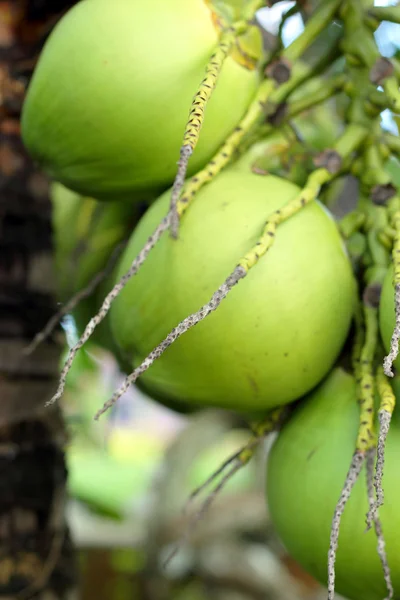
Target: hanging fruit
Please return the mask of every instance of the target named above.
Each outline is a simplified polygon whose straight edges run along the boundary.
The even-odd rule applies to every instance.
[[[62,20],[45,47],[24,106],[23,135],[29,151],[53,177],[81,194],[114,201],[104,204],[80,198],[70,214],[62,199],[59,210],[66,222],[59,227],[62,278],[69,286],[78,277],[84,287],[115,250],[117,240],[108,236],[116,223],[130,240],[111,277],[104,281],[80,339],[70,350],[51,403],[61,398],[68,373],[80,348],[105,326],[116,357],[124,357],[125,379],[95,415],[98,419],[136,383],[160,402],[189,410],[211,406],[237,411],[251,419],[258,414],[249,443],[221,466],[209,502],[238,468],[247,464],[264,436],[283,427],[271,454],[267,495],[273,522],[291,554],[328,588],[328,600],[334,600],[335,587],[352,600],[390,598],[400,594],[396,469],[398,418],[395,409],[400,331],[400,239],[399,136],[383,129],[380,115],[400,113],[400,69],[397,59],[381,56],[374,34],[382,20],[400,22],[399,7],[375,7],[372,1],[324,0],[309,8],[303,31],[287,46],[282,33],[287,16],[300,10],[298,3],[283,17],[276,44],[260,69],[259,33],[252,20],[263,0],[182,0],[138,2],[127,0],[83,0]],[[128,215],[141,198],[148,204],[157,197],[133,231]],[[92,221],[92,207],[101,213],[98,221]],[[94,229],[73,228],[82,222]],[[83,244],[88,254],[75,251]]]
[[[176,401],[248,411],[264,411],[295,399],[315,386],[330,369],[345,340],[352,316],[355,290],[350,264],[333,219],[317,201],[286,222],[277,231],[275,244],[268,259],[259,263],[243,284],[235,290],[214,315],[172,345],[141,379],[148,390]],[[276,177],[228,170],[199,192],[197,200],[183,221],[178,242],[165,235],[149,257],[142,269],[115,301],[111,311],[112,327],[116,341],[126,354],[133,353],[133,366],[138,365],[153,347],[159,343],[175,325],[201,306],[234,267],[241,254],[256,241],[267,216],[295,198],[299,190],[296,186]],[[138,225],[120,262],[116,280],[123,274],[168,207],[168,191],[149,210]]]
[[[22,133],[25,144],[32,156],[50,176],[77,192],[100,199],[125,199],[133,201],[148,191],[168,187],[173,180],[192,99],[205,74],[208,61],[217,48],[223,25],[211,7],[203,0],[151,0],[144,2],[128,0],[83,0],[70,10],[53,31],[42,53],[27,94],[22,119]],[[242,64],[245,51],[239,52],[240,41],[235,41],[236,51],[229,53],[222,67],[216,91],[209,101],[201,137],[190,164],[191,174],[205,165],[240,119],[254,94],[259,80],[257,61],[261,43],[257,29],[253,27],[255,42],[254,57],[249,54],[246,64]],[[199,118],[195,109],[192,119]]]
[[[272,521],[286,549],[305,569],[325,586],[328,580],[327,561],[332,521],[336,502],[339,496],[351,461],[358,428],[359,414],[355,377],[338,367],[312,394],[301,403],[282,430],[274,444],[268,461],[267,480],[267,499]],[[369,509],[365,466],[353,488],[341,521],[339,543],[336,560],[336,591],[350,600],[383,600],[387,593],[381,562],[377,550],[377,540],[373,528],[366,532],[365,517]],[[398,472],[398,457],[400,449],[400,424],[398,411],[396,410],[387,440],[384,477],[385,501],[379,512],[385,538],[387,556],[396,598],[400,589],[400,564],[398,560],[400,545],[398,534],[400,526],[400,490]],[[396,380],[396,388],[400,393],[400,382]]]

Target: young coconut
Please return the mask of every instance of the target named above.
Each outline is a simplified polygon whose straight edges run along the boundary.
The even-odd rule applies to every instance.
[[[222,25],[206,0],[149,0],[145,2],[128,0],[83,0],[74,6],[56,26],[44,48],[29,88],[22,116],[22,135],[26,146],[34,159],[54,178],[79,193],[102,199],[132,198],[132,194],[140,190],[165,188],[173,182],[192,101],[205,75],[208,62],[218,46]],[[253,97],[259,81],[257,62],[261,49],[261,36],[256,28],[252,27],[253,36],[245,35],[246,50],[254,36],[254,54],[244,63],[239,40],[218,67],[210,61],[213,82],[218,78],[218,86],[208,103],[203,94],[190,113],[197,132],[200,127],[205,103],[207,105],[205,122],[200,140],[189,163],[189,174],[196,172],[206,164],[239,121]],[[207,84],[206,95],[211,93]]]
[[[333,219],[318,202],[312,202],[279,227],[274,244],[269,253],[258,262],[240,286],[235,287],[215,312],[173,343],[140,379],[149,392],[175,401],[202,406],[210,405],[247,412],[263,412],[296,399],[316,385],[330,369],[342,347],[348,331],[353,311],[355,288],[350,263]],[[232,271],[240,258],[257,240],[269,215],[297,196],[299,190],[295,185],[274,176],[264,176],[228,169],[200,191],[197,199],[182,221],[179,240],[173,240],[165,233],[135,278],[128,283],[111,306],[111,326],[115,339],[125,354],[131,354],[133,368],[180,322],[204,304]],[[155,202],[139,223],[119,264],[116,276],[117,282],[168,209],[169,192]]]
[[[79,334],[97,311],[103,297],[109,291],[112,272],[108,272],[108,281],[104,270],[112,270],[112,253],[118,251],[117,246],[128,238],[138,219],[138,207],[125,202],[101,203],[91,198],[81,196],[69,190],[60,184],[54,183],[51,190],[53,214],[54,256],[59,299],[63,302],[68,302],[74,295],[87,287],[95,277],[100,276],[104,273],[104,279],[91,292],[89,296],[81,300],[73,310],[73,314]],[[113,353],[117,350],[109,328],[109,321],[107,318],[94,333],[93,342]],[[117,255],[114,260],[115,267]]]
[[[333,514],[352,458],[359,425],[359,411],[355,378],[338,367],[309,397],[302,401],[280,433],[273,446],[269,457],[267,475],[267,500],[272,521],[286,549],[307,571],[323,584],[327,584],[327,560]],[[381,600],[388,596],[381,561],[377,551],[377,539],[373,528],[367,532],[365,519],[369,508],[365,465],[353,488],[341,520],[338,550],[335,563],[337,592],[351,600]],[[400,592],[400,540],[398,534],[400,526],[400,492],[398,472],[398,458],[400,450],[400,424],[398,411],[394,414],[386,445],[384,481],[385,501],[379,513],[385,538],[387,559],[396,598]],[[398,399],[400,391],[399,381],[394,381]]]

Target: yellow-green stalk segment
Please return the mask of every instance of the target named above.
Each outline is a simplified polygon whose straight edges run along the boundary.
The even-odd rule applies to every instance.
[[[382,281],[387,265],[387,251],[379,246],[376,235],[382,223],[386,223],[384,207],[375,206],[362,194],[359,203],[359,211],[365,214],[364,227],[367,236],[369,253],[372,263],[365,275],[366,283],[362,301],[357,304],[355,318],[356,331],[353,350],[353,364],[357,385],[357,396],[360,409],[358,431],[354,452],[341,494],[335,508],[331,528],[328,555],[328,599],[333,600],[335,589],[335,564],[338,546],[341,519],[353,488],[367,459],[369,463],[367,470],[368,490],[370,487],[369,482],[371,466],[371,456],[375,457],[376,439],[374,417],[375,380],[374,373],[374,364],[376,356],[379,336],[378,315],[379,298]],[[390,599],[393,590],[381,524],[379,520],[375,502],[368,491],[369,509],[367,516],[367,529],[374,523],[377,540],[377,548],[380,558]],[[376,159],[376,154],[369,152],[368,141],[366,137],[366,149],[363,154],[364,166],[363,188],[370,188],[379,178],[379,168],[374,175],[368,169]]]
[[[400,159],[400,137],[389,133],[385,133],[383,137],[383,141],[386,145],[390,151],[392,153]]]
[[[374,482],[376,493],[376,498],[377,508],[383,504],[384,498],[382,483],[386,441],[391,419],[396,403],[396,398],[389,380],[385,374],[382,366],[379,366],[376,375],[376,382],[380,403],[378,412],[379,426],[379,430],[377,448],[377,455],[376,470]]]
[[[363,310],[363,304],[358,298],[354,310],[354,334],[352,342],[352,366],[357,385],[361,380],[361,355],[365,340],[365,332]]]
[[[400,196],[395,196],[390,202],[389,206],[390,220],[394,235],[393,242],[392,256],[394,271],[393,281],[395,294],[395,327],[392,335],[389,354],[385,357],[383,365],[385,374],[390,377],[394,376],[392,366],[398,355],[399,351],[400,329]]]
[[[391,577],[391,573],[387,557],[386,546],[381,523],[376,512],[370,517],[374,524],[374,528],[377,541],[377,552],[381,562],[385,582],[388,593],[384,600],[391,600],[394,595],[394,591]],[[372,448],[367,451],[366,464],[366,479],[369,510],[368,514],[373,513],[376,503],[375,499],[374,476],[375,448]]]
[[[193,199],[203,186],[213,180],[231,161],[244,139],[265,114],[266,106],[278,107],[293,90],[312,76],[312,70],[304,65],[295,65],[289,81],[277,87],[273,80],[267,79],[261,85],[255,98],[244,117],[233,132],[228,137],[218,152],[208,164],[185,184],[182,195],[177,201],[177,211],[179,218],[183,216]],[[313,101],[309,95],[300,107],[296,107],[296,111],[292,111],[291,117],[297,114],[297,110],[305,110],[304,105]],[[333,94],[344,79],[341,78],[334,86],[327,86],[327,90]],[[315,98],[314,102],[322,101],[320,95]],[[271,133],[275,128],[271,125],[268,129]]]
[[[204,119],[204,113],[206,105],[217,82],[218,76],[224,61],[238,34],[237,27],[241,32],[246,25],[244,21],[225,34],[226,41],[221,49],[222,39],[218,49],[218,55],[214,54],[207,68],[207,76],[200,86],[192,105],[178,164],[178,171],[174,184],[171,197],[171,208],[172,216],[170,228],[172,235],[176,237],[179,225],[179,220],[185,210],[183,205],[188,203],[188,197],[193,196],[203,184],[209,182],[228,164],[244,137],[263,116],[270,97],[275,88],[280,85],[272,75],[266,78],[261,84],[258,92],[247,113],[237,127],[227,139],[218,153],[202,171],[196,175],[194,183],[202,184],[195,186],[196,191],[192,190],[186,191],[182,200],[178,201],[183,187],[189,159],[199,138],[200,129]],[[303,33],[286,48],[282,52],[278,62],[292,64],[297,69],[301,69],[301,65],[294,64],[314,40],[329,24],[340,4],[340,0],[329,0],[321,5],[310,19]],[[293,78],[293,73],[289,71],[289,80],[285,90],[290,87],[290,91],[306,77],[311,75],[311,70],[303,69],[304,73],[297,78]]]
[[[239,260],[236,267],[214,294],[209,302],[202,306],[200,310],[190,315],[175,327],[167,336],[124,381],[120,387],[95,415],[96,420],[117,402],[117,401],[138,378],[163,354],[166,349],[182,335],[218,308],[220,304],[235,285],[248,274],[251,269],[268,251],[272,247],[275,237],[277,226],[297,213],[309,203],[316,199],[322,186],[333,179],[339,171],[330,171],[324,166],[311,173],[306,184],[293,200],[289,202],[279,210],[273,212],[267,220],[258,242]],[[339,162],[351,154],[364,140],[367,132],[364,128],[356,125],[350,125],[338,140],[333,150],[339,159],[336,165],[340,168]],[[59,388],[55,395],[54,399],[59,398],[62,392],[68,367],[67,363],[62,372]]]
[[[206,67],[206,74],[194,96],[190,110],[187,125],[184,133],[176,177],[173,185],[171,197],[171,210],[172,216],[170,228],[172,235],[176,237],[178,229],[179,219],[176,210],[176,204],[185,180],[189,160],[198,142],[202,125],[203,125],[206,107],[217,85],[218,79],[225,61],[231,50],[238,35],[244,32],[250,25],[245,22],[240,22],[222,31],[219,42]]]
[[[331,528],[328,555],[328,600],[333,600],[335,589],[335,566],[339,537],[341,519],[353,488],[359,476],[366,459],[368,451],[375,448],[374,421],[374,388],[373,365],[378,337],[378,325],[377,308],[363,303],[363,316],[365,335],[362,347],[360,349],[361,332],[356,338],[356,347],[353,357],[356,369],[357,386],[360,409],[359,429],[356,441],[356,447],[344,485],[334,511]],[[359,360],[355,360],[356,354],[361,349]],[[357,323],[359,328],[361,323]]]
[[[365,341],[361,351],[359,373],[360,379],[358,385],[358,400],[360,407],[360,417],[359,428],[356,443],[356,452],[360,452],[365,455],[367,451],[375,446],[374,417],[374,398],[375,388],[373,372],[373,365],[378,339],[378,310],[376,306],[369,306],[364,304]]]
[[[380,241],[380,232],[385,231],[388,225],[388,212],[385,205],[395,192],[394,188],[384,167],[384,162],[387,157],[385,148],[376,142],[379,131],[378,127],[372,127],[372,137],[364,152],[364,169],[361,178],[361,188],[369,193],[370,201],[365,204],[368,215],[366,226],[369,248],[372,264],[366,272],[366,277],[373,292],[372,297],[372,310],[378,310],[381,287],[389,264],[389,256],[388,249]],[[369,506],[366,521],[368,530],[374,524],[375,533],[377,538],[377,549],[381,562],[388,593],[387,599],[393,598],[393,587],[385,549],[385,543],[382,526],[378,514],[379,508],[383,503],[383,491],[382,482],[386,440],[389,429],[391,415],[386,409],[393,411],[394,405],[394,393],[381,365],[375,373],[374,381],[375,389],[380,399],[380,406],[378,411],[379,427],[378,437],[373,430],[374,445],[367,449],[367,483]],[[378,331],[377,316],[371,315],[375,319],[374,326]],[[374,417],[374,406],[372,405],[370,414]],[[373,466],[376,455],[375,476]]]

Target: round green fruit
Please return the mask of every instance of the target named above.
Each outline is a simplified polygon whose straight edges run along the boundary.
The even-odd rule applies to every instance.
[[[217,20],[205,0],[83,0],[74,6],[57,25],[46,44],[29,88],[22,115],[22,134],[25,145],[35,160],[54,178],[74,191],[100,199],[132,198],[132,193],[164,188],[171,184],[175,176],[180,149],[192,99],[205,74],[205,67],[219,40]],[[254,61],[248,69],[231,55],[224,64],[217,87],[208,105],[199,143],[190,162],[189,174],[195,172],[206,164],[243,115],[253,96],[259,81],[259,74]]]
[[[313,388],[331,368],[345,340],[352,316],[355,288],[349,260],[333,219],[318,202],[313,202],[279,227],[273,247],[229,294],[216,311],[170,346],[141,378],[147,390],[175,401],[202,406],[216,406],[246,412],[259,412],[292,401]],[[269,215],[297,196],[299,190],[295,185],[273,176],[261,176],[232,169],[224,172],[201,190],[182,221],[178,241],[165,234],[135,278],[130,281],[111,308],[111,324],[115,339],[122,349],[133,357],[133,366],[137,366],[179,322],[209,301],[213,293],[234,269],[240,259],[256,242]],[[169,192],[155,202],[141,220],[119,264],[117,279],[124,273],[168,209]]]
[[[64,303],[78,292],[86,287],[98,273],[104,270],[115,247],[124,240],[128,238],[138,219],[137,206],[124,202],[102,203],[90,198],[81,196],[56,183],[52,185],[51,193],[53,213],[54,260],[59,298]],[[80,335],[89,321],[96,313],[112,284],[111,275],[99,285],[88,298],[83,299],[72,312]],[[109,321],[107,317],[96,329],[92,339],[97,344],[113,352],[117,351],[109,327]]]
[[[395,293],[393,283],[393,266],[391,265],[386,274],[383,285],[380,301],[379,313],[380,329],[381,335],[386,351],[389,352],[391,340],[395,325]],[[400,367],[400,357],[398,357],[394,363],[394,365],[398,370]]]
[[[308,398],[302,401],[280,433],[272,448],[268,462],[267,479],[267,500],[272,521],[287,551],[312,575],[323,584],[327,585],[327,560],[331,526],[334,510],[342,489],[354,451],[359,421],[359,409],[357,401],[355,378],[338,367]],[[367,532],[365,520],[368,507],[365,467],[354,487],[342,518],[336,564],[336,591],[350,600],[382,600],[387,594],[380,560],[377,553],[377,540],[373,529]],[[398,460],[400,449],[400,428],[399,415],[395,413],[387,440],[384,479],[385,504],[379,510],[386,541],[386,548],[396,598],[400,593],[400,539],[398,533],[400,529],[400,482],[398,474]],[[397,392],[400,388],[396,382]]]

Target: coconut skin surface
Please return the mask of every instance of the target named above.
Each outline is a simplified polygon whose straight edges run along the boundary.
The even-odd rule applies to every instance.
[[[338,368],[307,398],[301,403],[282,430],[272,448],[267,466],[267,499],[272,522],[288,552],[312,575],[323,584],[327,585],[327,560],[331,523],[336,503],[340,495],[354,451],[360,413],[356,397],[356,385],[354,377]],[[351,600],[381,600],[387,596],[380,560],[376,550],[377,542],[374,530],[366,531],[365,519],[368,508],[365,466],[355,486],[342,518],[336,564],[336,592]],[[394,597],[398,599],[400,592],[400,485],[399,470],[400,448],[400,424],[398,409],[394,414],[387,442],[383,482],[385,501],[379,512],[385,537],[387,555],[395,592]],[[395,384],[396,397],[400,398],[400,383],[398,379]]]
[[[206,65],[218,42],[219,35],[211,12],[203,0],[149,0],[143,1],[121,0],[83,0],[73,7],[57,25],[46,43],[29,88],[22,115],[22,134],[24,143],[31,155],[48,174],[74,191],[100,199],[135,199],[135,193],[168,187],[175,177],[180,149],[192,99],[205,74]],[[194,173],[206,164],[241,118],[255,93],[259,80],[258,69],[249,70],[229,56],[222,69],[218,85],[206,109],[206,116],[199,143],[190,162],[189,174]]]
[[[325,208],[315,201],[279,227],[273,247],[229,294],[217,310],[171,345],[140,379],[148,392],[173,400],[201,406],[217,406],[247,412],[263,412],[272,407],[290,402],[313,388],[331,368],[346,338],[351,319],[355,290],[350,264],[335,224]],[[132,355],[132,367],[137,366],[179,322],[205,304],[234,268],[241,257],[255,244],[269,215],[297,195],[298,187],[274,176],[262,176],[231,169],[203,188],[182,220],[178,241],[165,234],[137,275],[129,283],[113,304],[111,310],[111,327],[116,341],[126,353]],[[169,192],[154,203],[138,224],[116,272],[116,281],[127,271],[131,263],[168,209]]]

